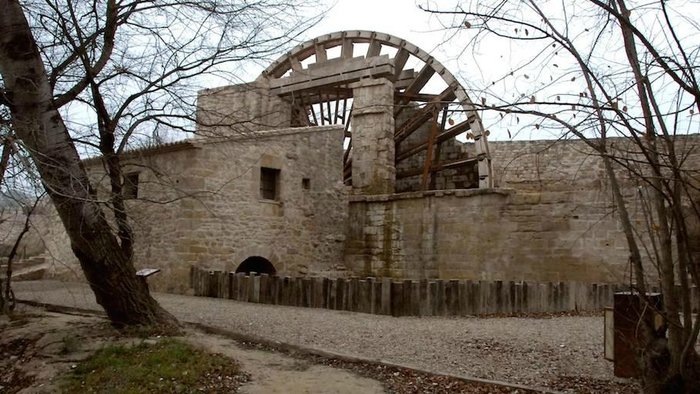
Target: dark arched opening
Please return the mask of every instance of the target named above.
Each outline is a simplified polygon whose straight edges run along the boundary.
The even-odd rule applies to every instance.
[[[238,273],[244,273],[249,274],[253,272],[260,274],[276,275],[276,270],[272,263],[268,260],[263,257],[257,256],[251,256],[244,260],[238,267],[235,272]]]

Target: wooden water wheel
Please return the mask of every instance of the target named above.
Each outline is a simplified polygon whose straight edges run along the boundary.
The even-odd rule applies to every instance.
[[[476,180],[466,187],[488,188],[493,186],[487,137],[476,109],[465,90],[451,73],[428,53],[407,41],[388,34],[366,31],[342,31],[318,37],[299,45],[270,65],[259,78],[268,80],[272,92],[291,102],[293,109],[293,126],[304,126],[341,124],[345,126],[346,139],[344,156],[345,182],[351,181],[353,89],[349,85],[365,78],[388,78],[394,85],[395,162],[397,182],[405,178],[417,179],[418,188],[423,190],[433,188],[434,174],[448,169],[465,168],[476,173]],[[464,133],[474,141],[473,155],[464,155],[446,160],[439,155],[442,144]]]

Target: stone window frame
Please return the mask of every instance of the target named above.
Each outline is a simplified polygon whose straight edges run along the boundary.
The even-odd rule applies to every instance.
[[[122,195],[125,200],[132,199],[137,199],[139,190],[139,180],[140,172],[129,172],[124,174],[123,173],[123,177]]]
[[[280,185],[281,171],[279,168],[265,167],[260,167],[260,198],[264,200],[279,201],[280,199]]]

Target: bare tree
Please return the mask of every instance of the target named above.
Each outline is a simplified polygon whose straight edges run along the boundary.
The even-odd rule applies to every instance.
[[[700,219],[699,169],[692,156],[697,148],[686,136],[689,132],[698,132],[695,116],[700,108],[699,63],[697,37],[700,29],[682,4],[673,9],[667,1],[635,2],[620,0],[591,0],[584,2],[543,2],[527,0],[462,3],[448,9],[421,7],[439,16],[451,33],[451,45],[462,39],[469,40],[466,48],[478,61],[482,45],[510,45],[517,42],[509,70],[480,86],[483,108],[500,112],[501,127],[522,127],[559,134],[561,138],[572,136],[585,142],[603,161],[618,216],[628,244],[632,289],[639,295],[641,303],[652,309],[646,293],[658,285],[663,295],[663,316],[667,330],[658,330],[649,319],[640,321],[640,335],[645,345],[639,357],[644,390],[648,392],[695,392],[700,385],[700,361],[696,348],[700,323],[691,313],[700,309],[700,300],[692,300],[691,287],[700,287],[700,255],[697,242],[697,224]],[[528,81],[525,88],[514,81],[521,76]],[[638,214],[631,210],[632,203],[642,207]],[[515,97],[508,97],[506,88],[516,92]]]
[[[6,258],[4,272],[0,274],[0,291],[0,313],[7,314],[11,313],[15,306],[15,298],[12,289],[12,285],[13,265],[20,252],[20,247],[25,237],[31,229],[32,225],[32,216],[41,202],[45,192],[40,192],[30,200],[24,199],[17,201],[19,208],[23,215],[23,221],[19,233],[15,236],[10,250]]]
[[[163,1],[155,0],[74,2],[70,0],[27,1],[0,0],[0,74],[5,87],[2,93],[2,103],[10,109],[14,131],[30,154],[71,240],[71,246],[99,303],[115,325],[155,324],[165,327],[176,327],[176,320],[150,296],[145,282],[136,277],[133,262],[133,236],[124,199],[124,179],[120,157],[127,148],[144,139],[168,131],[190,132],[195,128],[194,92],[206,77],[228,78],[236,68],[277,52],[318,19],[305,17],[305,8],[294,2],[265,0],[243,1]],[[78,149],[99,154],[109,179],[109,195],[104,204],[100,201],[80,159]],[[76,112],[85,114],[77,117],[69,115]]]
[[[35,170],[30,161],[27,153],[16,140],[10,120],[10,116],[6,108],[0,108],[0,224],[5,226],[6,233],[2,235],[2,253],[4,268],[0,275],[0,313],[10,314],[15,306],[12,284],[13,264],[18,257],[25,257],[27,245],[25,243],[28,234],[32,227],[33,214],[37,209],[45,193],[42,189]]]

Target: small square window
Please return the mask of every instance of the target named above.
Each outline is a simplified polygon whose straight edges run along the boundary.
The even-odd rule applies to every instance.
[[[279,200],[279,182],[280,170],[271,168],[262,167],[260,171],[260,190],[261,198],[265,199],[274,200]]]
[[[306,190],[309,190],[310,188],[310,178],[303,178],[302,181],[302,188]]]
[[[134,199],[138,198],[139,174],[138,172],[131,172],[133,173],[128,173],[124,175],[123,189],[122,192],[124,199]]]

